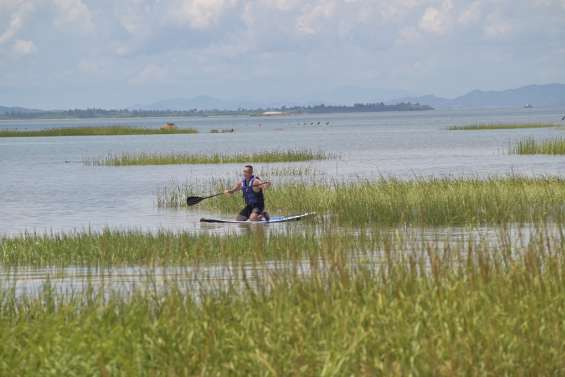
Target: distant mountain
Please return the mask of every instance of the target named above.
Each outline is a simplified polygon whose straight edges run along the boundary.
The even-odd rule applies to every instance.
[[[474,90],[462,96],[451,99],[443,98],[430,95],[415,97],[403,97],[387,102],[391,103],[408,102],[429,105],[435,108],[464,108],[499,107],[522,107],[529,104],[535,107],[554,106],[565,105],[565,84],[546,84],[544,85],[531,85],[513,89],[498,91],[490,91]]]
[[[302,93],[298,93],[295,98],[259,99],[254,98],[222,99],[205,95],[188,98],[174,98],[162,100],[151,104],[130,106],[129,109],[150,110],[189,110],[193,109],[206,110],[236,110],[242,108],[252,109],[267,108],[286,106],[297,106],[325,104],[334,105],[352,105],[356,103],[374,103],[386,101],[391,99],[409,95],[409,92],[393,89],[386,89],[365,88],[353,86],[343,86],[328,91],[306,94]]]
[[[197,97],[185,98],[175,98],[163,100],[147,105],[137,105],[130,107],[133,109],[162,111],[169,110],[189,110],[193,109],[204,110],[236,110],[240,108],[250,108],[261,107],[252,101],[240,100],[223,99],[207,96],[195,96]]]
[[[27,114],[37,112],[40,110],[29,109],[21,107],[14,107],[0,106],[0,115],[11,114]]]

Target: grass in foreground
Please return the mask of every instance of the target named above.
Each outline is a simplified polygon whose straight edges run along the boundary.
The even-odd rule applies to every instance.
[[[334,158],[332,154],[307,150],[282,150],[280,151],[275,151],[252,153],[241,153],[229,154],[225,153],[203,154],[179,153],[137,153],[111,154],[101,159],[85,160],[84,163],[89,165],[104,166],[157,165],[180,164],[216,164],[239,163],[265,163],[288,162],[294,162],[318,160],[322,160]]]
[[[170,281],[162,291],[149,284],[127,293],[87,290],[64,295],[46,285],[38,296],[18,295],[11,289],[0,289],[0,375],[29,376],[41,375],[120,376],[146,375],[157,376],[227,375],[254,376],[364,376],[534,376],[559,376],[565,374],[565,244],[561,236],[550,236],[541,232],[523,247],[506,246],[493,247],[487,242],[468,242],[450,247],[437,243],[423,243],[412,253],[393,242],[387,245],[378,261],[353,264],[339,243],[325,243],[324,259],[309,258],[306,268],[297,263],[289,263],[290,271],[256,275],[252,271],[242,279],[227,278],[225,291],[212,288],[188,293],[182,283]]]
[[[130,135],[148,135],[171,134],[193,134],[199,132],[195,129],[189,128],[180,128],[169,130],[163,130],[155,128],[142,128],[122,126],[113,126],[111,127],[76,127],[56,128],[32,131],[28,130],[0,130],[0,137],[46,137],[69,136],[107,136]]]
[[[494,130],[517,129],[542,128],[553,128],[558,126],[554,124],[533,123],[515,124],[510,124],[496,123],[494,124],[477,124],[458,126],[452,126],[447,129],[454,131],[461,130]]]
[[[538,141],[533,138],[527,138],[518,142],[511,147],[511,153],[524,155],[535,154],[560,155],[565,155],[565,138],[558,138]]]
[[[383,179],[375,181],[358,181],[342,183],[291,183],[274,186],[266,192],[267,206],[272,213],[298,213],[315,211],[322,215],[327,214],[331,220],[340,224],[359,225],[381,224],[392,225],[404,224],[425,225],[450,225],[499,223],[523,223],[544,220],[565,221],[565,179],[548,177],[534,178],[512,176],[503,178],[478,179],[470,178],[435,178],[406,181],[394,179]],[[185,207],[186,196],[194,194],[191,186],[170,184],[157,193],[157,205],[161,207]],[[201,205],[208,209],[234,214],[242,208],[241,194],[230,198],[220,197],[205,201]],[[221,190],[231,182],[226,182],[210,188],[210,192]]]

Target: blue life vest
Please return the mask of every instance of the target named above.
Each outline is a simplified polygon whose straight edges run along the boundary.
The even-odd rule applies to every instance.
[[[256,176],[252,176],[248,182],[244,177],[242,183],[242,187],[243,197],[246,204],[251,206],[258,207],[264,207],[264,198],[262,190],[255,192],[253,189],[253,184]]]

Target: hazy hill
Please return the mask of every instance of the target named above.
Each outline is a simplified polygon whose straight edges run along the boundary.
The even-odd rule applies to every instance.
[[[16,107],[0,106],[0,115],[9,114],[24,114],[37,112],[38,110],[24,108],[22,107]]]
[[[435,108],[468,108],[491,107],[522,107],[528,104],[537,107],[565,105],[565,84],[547,84],[543,85],[531,85],[518,88],[499,91],[492,91],[474,90],[464,95],[451,99],[438,97],[430,95],[415,97],[407,97],[399,98],[388,102],[392,103],[403,102],[409,102],[429,105]]]

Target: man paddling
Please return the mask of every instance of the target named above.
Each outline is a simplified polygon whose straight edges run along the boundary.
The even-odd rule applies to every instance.
[[[264,195],[264,190],[272,185],[270,181],[262,181],[260,178],[253,175],[253,167],[250,165],[245,165],[243,171],[243,177],[241,181],[235,184],[232,189],[226,189],[224,192],[225,195],[230,195],[241,190],[243,191],[243,197],[246,205],[240,212],[237,218],[238,221],[244,221],[248,220],[253,221],[268,221],[270,218],[268,214],[265,210]]]

